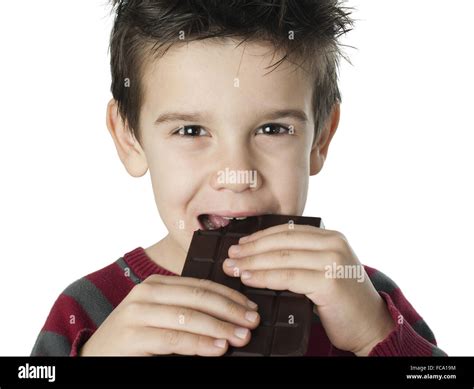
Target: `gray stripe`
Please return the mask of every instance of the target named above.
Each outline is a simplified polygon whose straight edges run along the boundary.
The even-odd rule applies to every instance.
[[[31,353],[31,356],[69,356],[71,349],[71,345],[66,337],[49,331],[41,331],[36,341]]]
[[[70,285],[62,293],[73,298],[78,302],[94,323],[98,328],[110,313],[114,308],[110,302],[105,297],[99,289],[90,281],[86,278],[81,278]]]
[[[436,346],[433,345],[432,348],[432,356],[448,356],[447,353],[446,353],[440,349]]]
[[[369,277],[377,291],[383,291],[389,294],[398,287],[393,280],[392,280],[387,276],[383,273],[377,270],[371,275],[373,276]]]
[[[120,257],[116,262],[121,268],[123,271],[125,276],[128,276],[135,285],[140,284],[142,280],[132,271],[130,267],[125,261],[123,257]]]
[[[412,326],[413,329],[421,336],[431,343],[435,343],[435,338],[433,333],[426,323],[423,319],[419,319],[419,320],[415,322]]]

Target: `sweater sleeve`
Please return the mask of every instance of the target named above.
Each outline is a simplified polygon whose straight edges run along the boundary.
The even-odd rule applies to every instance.
[[[128,264],[121,258],[109,265],[83,277],[72,283],[62,292],[53,305],[44,325],[39,334],[31,354],[33,356],[78,356],[82,347],[113,310],[125,297],[135,285],[129,274],[130,269]]]
[[[91,281],[85,277],[76,281],[70,285],[62,292],[53,305],[44,325],[39,334],[31,353],[31,356],[78,356],[80,348],[89,338],[113,308]]]
[[[370,351],[369,356],[447,356],[446,353],[437,347],[437,343],[433,333],[421,316],[417,312],[403,294],[400,289],[391,279],[381,272],[375,269],[365,266],[368,275],[374,286],[386,303],[389,312],[395,324],[395,328],[384,340],[380,342]]]

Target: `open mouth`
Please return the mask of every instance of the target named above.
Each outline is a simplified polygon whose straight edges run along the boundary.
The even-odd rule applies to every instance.
[[[211,214],[202,214],[198,216],[198,220],[200,224],[202,230],[213,230],[221,228],[227,226],[231,221],[236,220],[242,220],[248,217],[237,217],[223,216]]]

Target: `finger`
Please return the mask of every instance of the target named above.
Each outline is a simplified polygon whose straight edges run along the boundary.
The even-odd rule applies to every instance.
[[[143,282],[152,283],[159,283],[169,285],[183,285],[207,289],[214,292],[222,295],[230,299],[243,306],[245,306],[253,310],[257,310],[257,304],[250,300],[244,295],[236,290],[210,280],[194,278],[190,277],[172,276],[156,275],[152,275]]]
[[[325,234],[325,232],[331,232],[331,230],[322,229],[314,226],[297,224],[292,224],[286,223],[279,225],[270,227],[240,238],[239,243],[246,243],[265,236],[280,232],[288,231],[292,231],[313,232],[318,233]]]
[[[131,313],[135,318],[135,322],[138,326],[142,326],[172,329],[189,332],[199,335],[203,335],[216,338],[225,339],[233,346],[241,347],[248,343],[251,337],[250,330],[244,327],[240,327],[224,321],[222,321],[204,313],[187,308],[175,306],[171,306],[147,303],[143,303],[131,309],[133,311],[139,310],[139,314]],[[259,318],[257,312],[252,312],[252,317],[247,318],[249,321],[258,323]]]
[[[150,355],[159,355],[172,354],[210,356],[221,356],[228,350],[228,342],[224,339],[219,339],[202,335],[193,334],[188,332],[166,329],[160,329],[149,327],[140,328],[141,334],[137,346],[144,350]]]
[[[251,270],[280,269],[289,268],[298,269],[317,270],[321,271],[325,270],[327,266],[333,263],[338,263],[341,259],[339,254],[335,252],[321,251],[293,250],[283,249],[282,250],[272,251],[233,259],[227,258],[223,264],[223,269],[226,274],[230,276],[239,276],[245,270]]]
[[[154,284],[149,283],[141,292],[147,294],[146,301],[151,303],[175,306],[180,306],[193,309],[210,315],[217,318],[243,327],[254,328],[257,326],[258,320],[252,323],[246,318],[258,312],[240,304],[227,297],[208,289],[198,286],[154,283]]]
[[[329,250],[338,248],[340,245],[337,235],[329,234],[324,236],[311,232],[293,231],[287,230],[264,236],[246,243],[230,246],[228,253],[230,258],[237,258],[245,256],[253,255],[269,251],[284,249],[317,250]]]
[[[312,294],[316,296],[324,296],[324,291],[327,284],[327,280],[324,272],[296,269],[281,269],[277,270],[244,271],[241,275],[241,280],[245,285],[257,288],[265,288],[275,290],[287,290],[304,295]]]

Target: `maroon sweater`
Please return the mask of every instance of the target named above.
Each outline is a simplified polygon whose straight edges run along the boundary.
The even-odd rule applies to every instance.
[[[159,266],[149,258],[143,248],[138,247],[104,268],[75,281],[62,292],[54,304],[32,350],[31,356],[77,356],[81,347],[119,303],[124,299],[131,289],[152,274],[171,275],[175,274]],[[394,330],[371,350],[369,356],[446,356],[443,351],[437,347],[434,335],[423,319],[406,299],[397,285],[389,278],[379,271],[364,265],[367,274],[386,304],[396,326]],[[318,316],[314,313],[310,338],[306,356],[355,356],[350,352],[340,350],[331,344],[321,323]]]

